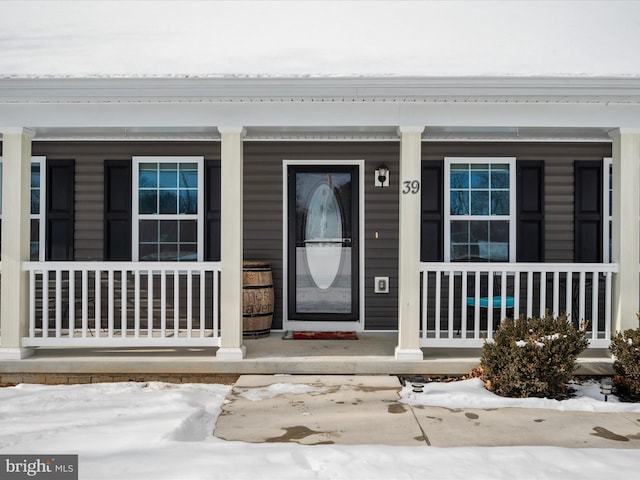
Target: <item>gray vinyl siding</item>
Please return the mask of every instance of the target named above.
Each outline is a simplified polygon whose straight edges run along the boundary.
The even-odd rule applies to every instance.
[[[516,160],[544,160],[545,176],[545,262],[573,262],[574,226],[574,160],[590,160],[601,161],[612,154],[610,143],[501,143],[468,142],[464,143],[442,142],[425,142],[422,146],[422,159],[427,160],[442,160],[448,156],[495,156],[516,157]]]
[[[244,258],[271,261],[274,280],[275,300],[274,329],[282,328],[283,272],[283,160],[364,160],[365,216],[364,242],[365,250],[365,328],[371,330],[397,329],[397,284],[399,172],[399,142],[245,142],[244,148]],[[600,160],[611,155],[611,145],[607,143],[545,143],[423,142],[422,155],[424,160],[441,160],[448,156],[513,156],[521,160],[543,160],[545,164],[545,250],[547,262],[573,262],[573,161],[578,160]],[[103,260],[103,169],[105,160],[130,160],[134,156],[198,155],[215,161],[220,158],[219,142],[33,142],[33,155],[43,155],[49,158],[74,159],[76,167],[75,206],[75,260]],[[373,176],[375,168],[383,162],[390,168],[390,187],[374,188]],[[390,294],[373,294],[375,276],[385,276],[390,278]]]
[[[283,271],[282,244],[283,160],[323,160],[344,159],[365,160],[365,238],[360,240],[365,243],[365,312],[367,329],[397,329],[397,300],[398,192],[397,183],[399,148],[398,142],[381,143],[338,142],[269,142],[259,143],[245,142],[244,149],[244,258],[271,261],[276,301],[273,328],[282,328]],[[76,163],[75,210],[75,260],[103,260],[103,230],[104,160],[129,160],[136,155],[204,155],[206,159],[219,159],[220,151],[219,143],[190,142],[34,142],[33,154],[53,158],[74,159]],[[373,187],[373,172],[380,163],[385,163],[391,168],[391,187],[382,189]],[[390,294],[373,294],[374,276],[388,276],[390,280]]]
[[[104,160],[130,160],[134,156],[153,156],[186,155],[203,156],[207,159],[220,159],[220,145],[216,142],[109,142],[33,142],[32,155],[43,155],[50,159],[74,159],[76,180],[75,193],[74,259],[79,261],[88,260],[103,261],[104,215]]]
[[[360,240],[365,244],[365,329],[374,330],[397,329],[397,272],[398,238],[398,172],[399,144],[395,142],[246,142],[244,148],[244,258],[271,261],[276,301],[274,319],[274,328],[282,328],[283,272],[283,160],[306,160],[310,162],[328,160],[364,160],[365,216],[365,238]],[[373,184],[374,169],[383,162],[391,169],[391,184],[389,188],[376,188]],[[388,276],[390,280],[390,294],[373,294],[374,276]]]

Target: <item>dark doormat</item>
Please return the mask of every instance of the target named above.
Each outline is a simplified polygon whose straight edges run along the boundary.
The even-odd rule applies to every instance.
[[[282,339],[289,340],[357,340],[358,338],[356,332],[350,331],[346,332],[338,331],[325,332],[303,331],[287,331]]]

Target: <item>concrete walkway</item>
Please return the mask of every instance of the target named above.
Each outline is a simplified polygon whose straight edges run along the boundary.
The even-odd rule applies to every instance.
[[[640,413],[613,413],[563,412],[551,410],[512,408],[490,409],[453,409],[421,406],[415,407],[400,403],[400,381],[394,376],[305,375],[301,376],[244,375],[240,377],[228,397],[213,434],[222,439],[255,443],[270,442],[294,442],[307,445],[334,444],[428,445],[442,447],[469,446],[552,446],[574,448],[615,448],[640,449]]]

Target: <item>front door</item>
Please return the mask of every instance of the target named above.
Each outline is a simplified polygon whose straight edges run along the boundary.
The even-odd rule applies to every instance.
[[[354,323],[360,320],[360,193],[360,165],[335,164],[325,165],[287,165],[287,234],[286,245],[287,267],[287,312],[285,328],[301,327],[308,330],[354,329]]]

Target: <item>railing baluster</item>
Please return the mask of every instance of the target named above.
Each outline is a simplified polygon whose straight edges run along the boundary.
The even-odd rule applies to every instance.
[[[604,339],[611,339],[611,294],[612,272],[606,272],[605,275],[605,326]]]
[[[36,276],[37,272],[33,270],[29,270],[29,302],[30,306],[29,315],[29,338],[35,338],[36,308]]]
[[[154,311],[153,278],[153,270],[146,270],[147,278],[147,284],[148,288],[147,297],[147,337],[152,339],[153,333]]]
[[[428,290],[428,279],[429,271],[427,270],[422,273],[422,316],[422,337],[427,339],[428,327]]]
[[[517,271],[513,273],[515,277],[514,280],[514,318],[519,318],[520,314],[520,292],[521,272]]]
[[[448,297],[448,309],[447,334],[449,339],[453,338],[454,309],[454,298],[455,290],[454,283],[455,273],[449,274]]]
[[[527,273],[527,317],[532,317],[533,315],[532,307],[533,303],[533,271],[529,270]]]
[[[174,324],[174,337],[178,338],[179,334],[179,277],[180,275],[178,270],[173,270],[173,282],[174,288],[173,292],[174,298],[174,306],[173,304],[174,312],[174,316],[173,320]]]
[[[82,322],[82,338],[87,338],[88,334],[88,271],[83,268],[81,276],[81,288],[82,304],[81,308]]]
[[[56,338],[61,338],[62,335],[61,330],[62,319],[61,316],[61,294],[62,296],[61,287],[61,279],[62,273],[60,270],[56,270],[55,275],[55,334]]]
[[[219,296],[218,295],[219,287],[218,289],[219,281],[219,275],[218,271],[213,271],[213,297],[213,335],[215,338],[219,337],[219,323],[218,306],[218,302]]]
[[[166,337],[166,271],[162,270],[160,273],[161,286],[160,287],[161,291],[160,292],[161,314],[161,338]]]
[[[200,337],[204,338],[206,333],[205,330],[206,325],[205,322],[205,293],[204,295],[205,289],[205,274],[204,270],[199,270],[200,278],[200,288],[199,292],[200,306]]]
[[[435,301],[435,338],[440,338],[440,329],[441,307],[441,272],[436,272],[435,296],[436,294]]]
[[[467,311],[468,307],[466,299],[467,298],[468,280],[468,272],[464,271],[465,272],[461,272],[462,277],[461,294],[461,313],[460,338],[466,338],[467,332]]]
[[[487,338],[490,339],[493,337],[494,322],[493,321],[493,306],[494,290],[493,286],[494,280],[494,271],[487,271],[487,286],[488,290],[487,307]]]
[[[572,284],[573,276],[573,272],[569,270],[566,274],[566,310],[565,310],[569,320],[572,321],[573,319],[572,314],[573,316],[573,288]]]
[[[120,327],[121,333],[121,338],[126,339],[128,334],[127,331],[128,330],[127,319],[128,314],[127,307],[127,298],[128,294],[127,279],[128,272],[124,269],[120,271],[121,279],[121,296],[120,300],[121,306],[121,323]]]
[[[598,272],[592,272],[592,310],[591,317],[592,339],[597,339],[598,325],[599,324],[598,319],[598,302],[599,298],[598,294],[599,282],[599,276]]]
[[[187,330],[191,339],[192,335],[193,322],[192,313],[192,305],[193,301],[192,294],[192,272],[190,269],[187,273]]]
[[[43,338],[48,338],[49,334],[48,329],[49,331],[49,271],[43,268],[42,277],[42,287],[43,291],[42,296],[42,334]]]
[[[113,339],[114,321],[114,296],[115,298],[114,289],[114,274],[113,270],[109,270],[107,275],[108,281],[108,337]]]
[[[72,268],[68,272],[68,279],[69,283],[68,292],[68,334],[69,338],[74,338],[75,322],[75,276],[76,272]]]
[[[539,317],[544,317],[546,310],[546,290],[547,274],[544,270],[540,272],[539,299]]]
[[[578,325],[584,320],[586,319],[585,304],[585,289],[586,285],[585,276],[585,271],[581,271],[579,277],[579,297],[578,316],[577,321],[578,319]]]
[[[479,341],[480,337],[480,283],[481,279],[479,270],[475,270],[475,276],[474,307],[474,339]]]
[[[553,275],[553,313],[554,317],[559,315],[559,272],[554,270]]]
[[[102,325],[101,324],[101,271],[97,269],[94,273],[94,283],[95,289],[94,293],[95,299],[94,301],[95,305],[95,309],[94,313],[95,323],[96,337],[100,337]]]
[[[134,276],[134,338],[140,338],[140,291],[140,271],[135,269]]]
[[[507,295],[507,282],[506,271],[502,271],[501,274],[501,314],[500,312],[501,317],[500,319],[501,321],[506,318],[507,314],[506,312],[507,308],[506,309]]]

